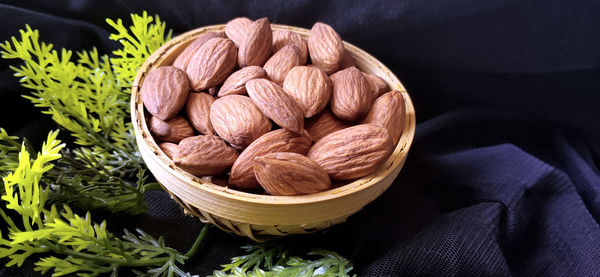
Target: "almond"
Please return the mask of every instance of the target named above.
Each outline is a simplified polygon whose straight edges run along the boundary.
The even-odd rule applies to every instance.
[[[373,101],[385,93],[389,91],[390,91],[389,87],[386,81],[380,77],[376,75],[370,74],[364,74],[367,79],[371,88],[372,97]]]
[[[148,112],[162,120],[167,120],[173,117],[183,108],[188,96],[189,88],[188,77],[181,69],[171,66],[162,66],[155,69],[151,70],[143,80],[142,86],[140,92],[142,100]]]
[[[350,67],[332,75],[331,78],[333,85],[333,90],[331,100],[331,110],[340,119],[351,121],[356,121],[362,119],[368,112],[372,102],[371,89],[365,76],[355,67]]]
[[[355,60],[349,52],[349,51],[345,50],[344,53],[344,54],[339,64],[339,70],[341,70],[354,66],[354,67],[358,67],[355,61]]]
[[[302,155],[294,153],[283,153],[273,153],[255,158],[254,163],[254,173],[259,183],[269,194],[274,195],[287,196],[316,193],[327,190],[331,187],[331,181],[326,171],[315,162]]]
[[[266,72],[269,79],[279,85],[283,83],[284,79],[291,68],[300,65],[300,51],[297,46],[293,45],[289,45],[284,47],[273,55],[264,65],[263,67]]]
[[[198,51],[201,46],[209,40],[216,37],[225,38],[225,32],[209,32],[201,35],[196,39],[189,45],[187,46],[183,52],[179,54],[173,63],[173,67],[174,66],[183,70],[186,71],[188,65],[193,55]]]
[[[247,34],[247,30],[250,25],[252,25],[252,20],[245,17],[239,17],[231,20],[226,24],[225,29],[225,33],[229,39],[233,41],[238,49],[244,40]]]
[[[173,159],[173,157],[178,150],[178,145],[174,143],[168,142],[163,142],[158,145],[161,150],[171,159]]]
[[[261,18],[250,25],[246,31],[246,36],[239,47],[238,58],[238,63],[241,68],[254,65],[258,66],[262,66],[271,54],[272,48],[272,32],[268,18]]]
[[[194,136],[194,131],[192,127],[186,119],[180,116],[177,116],[166,121],[161,120],[158,117],[152,116],[149,122],[149,127],[150,131],[154,136],[157,140],[177,143],[184,139],[188,137]]]
[[[391,139],[386,129],[376,125],[370,124],[362,124],[337,131],[324,137],[313,145],[306,156],[323,167],[332,179],[343,180],[348,180],[363,177],[376,171],[389,156],[393,152],[393,147]]]
[[[182,140],[179,144],[178,149],[174,156],[173,160],[177,166],[190,173],[197,176],[212,175],[217,175],[224,172],[234,163],[238,156],[237,152],[226,144],[223,140],[216,136],[210,135],[199,135]]]
[[[264,134],[270,131],[272,127],[271,121],[261,113],[261,112],[253,103],[249,97],[240,95],[229,95],[218,99],[211,105],[210,114],[211,124],[218,135],[237,149],[242,149]]]
[[[302,111],[304,117],[309,118],[317,114],[325,109],[330,100],[332,91],[332,86],[331,81],[325,73],[320,69],[316,67],[302,66],[298,66],[291,69],[287,74],[283,84],[283,89],[298,105]]]
[[[238,94],[239,95],[246,94],[246,90],[245,86],[246,82],[253,79],[262,78],[266,78],[266,73],[264,69],[260,67],[256,66],[249,66],[241,69],[235,72],[228,77],[223,84],[218,93],[218,97],[222,97],[226,95]]]
[[[224,38],[212,38],[201,46],[198,50],[192,57],[186,71],[189,78],[192,89],[198,91],[202,91],[221,84],[233,70],[236,64],[236,60],[237,50],[234,44],[231,40]]]
[[[185,109],[191,124],[196,130],[202,134],[209,134],[214,135],[216,134],[214,130],[210,121],[210,108],[212,104],[215,100],[212,96],[206,93],[200,92],[202,93],[190,93],[188,99],[186,103]]]
[[[324,110],[324,111],[317,115],[305,121],[305,128],[309,133],[311,137],[314,142],[318,141],[327,135],[336,131],[350,127],[351,125],[337,118],[328,110]]]
[[[300,135],[291,132],[285,129],[279,129],[270,132],[260,137],[247,147],[240,155],[233,165],[229,177],[229,184],[237,187],[248,188],[258,188],[259,184],[254,175],[253,170],[254,159],[259,156],[271,153],[280,152],[291,152],[305,155],[312,144],[308,132],[304,132]]]
[[[308,43],[309,52],[312,63],[319,67],[328,74],[335,72],[338,68],[340,62],[344,54],[344,45],[339,35],[330,25],[319,22],[314,24],[309,34]]]
[[[280,126],[293,132],[300,133],[304,130],[304,120],[302,112],[296,103],[284,91],[279,85],[266,79],[254,79],[246,82],[246,88],[249,96],[252,101],[264,115],[271,119]]]
[[[405,115],[406,111],[404,98],[401,92],[394,90],[384,94],[375,100],[368,114],[362,121],[362,123],[368,123],[377,125],[386,128],[390,136],[394,146],[397,144],[401,136],[404,126]]]
[[[285,46],[289,45],[293,45],[297,46],[300,51],[300,64],[304,66],[307,62],[308,52],[307,43],[305,39],[299,34],[291,31],[285,30],[277,30],[273,32],[273,52],[277,52]]]

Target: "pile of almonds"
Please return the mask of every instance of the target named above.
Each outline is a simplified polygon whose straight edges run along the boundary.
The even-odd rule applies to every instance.
[[[146,75],[140,92],[144,105],[151,116],[148,121],[149,129],[161,149],[182,169],[196,176],[226,176],[228,186],[251,191],[262,188],[271,195],[293,195],[314,193],[330,189],[335,184],[359,178],[375,172],[391,154],[399,140],[404,124],[405,105],[403,96],[399,91],[391,90],[382,78],[361,72],[356,66],[354,59],[344,48],[341,38],[330,26],[323,23],[315,23],[307,40],[292,31],[272,31],[268,18],[252,21],[247,18],[236,18],[226,23],[225,32],[204,33],[192,42],[175,60],[172,66],[160,66]]]

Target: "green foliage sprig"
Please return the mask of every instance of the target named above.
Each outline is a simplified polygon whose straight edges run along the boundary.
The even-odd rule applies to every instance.
[[[15,136],[11,136],[2,128],[0,128],[0,176],[5,176],[9,172],[13,170],[17,167],[18,163],[18,153],[21,145],[18,141],[19,138]],[[0,189],[1,193],[3,190],[3,185]],[[28,141],[26,144],[29,145]]]
[[[114,72],[119,77],[117,85],[129,92],[132,83],[137,73],[137,70],[147,58],[152,53],[166,42],[171,39],[172,31],[170,30],[165,34],[166,23],[160,21],[159,16],[151,17],[144,11],[142,15],[131,14],[132,24],[129,29],[124,26],[120,18],[116,22],[110,19],[106,19],[106,22],[116,30],[117,34],[111,34],[109,38],[113,40],[118,41],[122,44],[123,48],[113,51],[114,56],[110,59]],[[152,25],[153,19],[155,23]]]
[[[127,29],[120,20],[106,20],[117,32],[109,37],[122,43],[122,48],[114,51],[115,58],[99,54],[97,50],[76,52],[77,60],[72,62],[73,51],[63,49],[59,51],[53,49],[53,45],[39,41],[39,32],[27,25],[25,29],[20,31],[20,40],[14,37],[0,45],[2,57],[6,59],[21,59],[24,65],[11,67],[22,86],[31,90],[31,95],[24,96],[45,114],[49,114],[56,123],[70,132],[79,148],[62,151],[63,158],[58,162],[55,170],[47,174],[47,178],[55,180],[51,188],[54,192],[50,201],[66,201],[86,209],[104,208],[113,212],[142,213],[147,209],[142,195],[146,189],[158,186],[147,176],[143,162],[135,144],[129,112],[130,87],[137,70],[151,53],[170,39],[171,32],[165,33],[165,23],[160,21],[159,16],[151,17],[145,12],[141,15],[131,15],[132,25]],[[0,134],[0,151],[15,153],[15,138]],[[14,165],[13,156],[8,156],[3,162]]]
[[[298,256],[290,256],[290,250],[278,244],[268,243],[254,245],[249,245],[242,247],[248,254],[232,258],[229,264],[222,265],[222,269],[218,271],[214,271],[212,277],[254,277],[287,276],[302,277],[321,276],[325,277],[342,276],[348,276],[349,272],[353,269],[352,265],[348,260],[336,253],[321,249],[314,249],[305,255],[319,258],[315,259],[305,259]]]
[[[55,205],[46,206],[49,190],[44,183],[44,175],[54,169],[52,162],[61,159],[60,151],[65,147],[56,138],[59,132],[51,132],[34,160],[25,146],[21,147],[17,168],[3,179],[5,192],[0,199],[6,202],[5,209],[13,211],[21,215],[21,220],[14,220],[6,214],[4,208],[0,208],[0,214],[9,231],[8,240],[0,234],[0,258],[8,257],[9,261],[5,266],[22,265],[27,258],[34,254],[47,253],[36,264],[35,270],[45,273],[52,270],[54,276],[61,276],[75,273],[79,276],[97,276],[104,273],[110,273],[116,277],[121,268],[138,267],[147,268],[155,276],[190,276],[177,267],[177,264],[183,264],[198,248],[206,233],[206,225],[188,253],[184,254],[166,246],[162,237],[156,239],[141,230],[135,235],[125,230],[123,237],[119,238],[107,230],[107,225],[105,221],[99,224],[93,222],[89,212],[83,217],[75,214],[66,203],[60,211]]]
[[[115,81],[117,77],[113,73],[107,55],[100,56],[96,50],[77,52],[77,62],[71,61],[72,51],[64,49],[59,52],[53,49],[53,45],[39,42],[39,32],[27,25],[25,30],[20,30],[21,39],[12,37],[10,41],[0,45],[2,49],[2,57],[6,59],[20,59],[25,63],[19,67],[11,66],[15,76],[20,78],[21,85],[31,90],[31,95],[23,96],[32,102],[35,106],[43,109],[43,113],[51,115],[53,120],[66,129],[76,138],[75,142],[80,145],[95,147],[95,150],[107,151],[121,149],[127,149],[130,143],[126,134],[129,130],[127,120],[128,95],[119,89]]]

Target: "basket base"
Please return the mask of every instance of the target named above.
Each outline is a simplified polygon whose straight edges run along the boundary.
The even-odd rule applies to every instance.
[[[292,234],[307,234],[316,232],[327,229],[334,225],[345,222],[348,217],[354,213],[338,218],[321,222],[298,225],[260,225],[238,222],[227,219],[208,213],[186,203],[170,192],[161,184],[164,190],[168,192],[171,198],[177,202],[182,207],[185,214],[196,217],[202,222],[207,224],[209,223],[214,225],[225,232],[247,237],[257,242],[264,242],[274,238],[282,237]]]

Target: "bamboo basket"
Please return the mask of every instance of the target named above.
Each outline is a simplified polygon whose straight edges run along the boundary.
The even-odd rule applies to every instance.
[[[220,186],[192,175],[178,168],[160,149],[150,134],[139,90],[148,71],[159,66],[171,65],[175,58],[196,38],[205,32],[224,31],[225,25],[213,25],[192,30],[176,37],[154,52],[140,68],[132,87],[131,113],[137,145],[144,161],[157,180],[170,195],[184,210],[185,214],[197,216],[202,222],[210,222],[225,231],[260,241],[291,234],[305,234],[325,229],[342,222],[383,193],[393,182],[404,164],[415,133],[415,112],[410,98],[402,84],[394,74],[378,60],[352,44],[344,42],[345,47],[355,59],[358,66],[362,71],[380,76],[394,89],[401,91],[406,101],[406,121],[401,138],[393,153],[378,171],[346,185],[325,192],[300,196],[279,196],[261,195],[243,192]],[[285,25],[271,24],[273,30],[288,30],[296,32],[307,38],[310,30]]]

